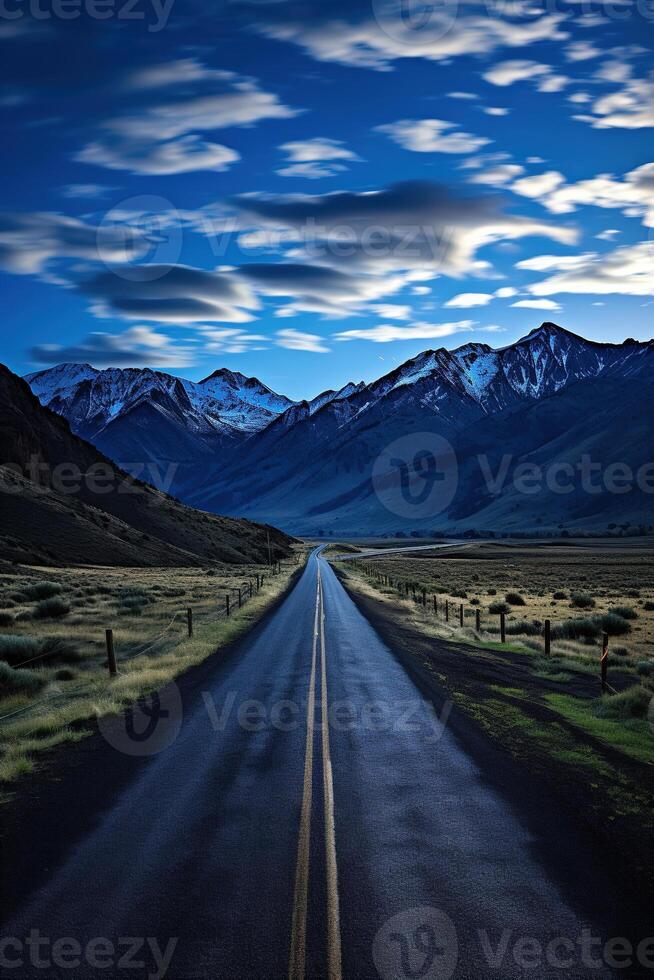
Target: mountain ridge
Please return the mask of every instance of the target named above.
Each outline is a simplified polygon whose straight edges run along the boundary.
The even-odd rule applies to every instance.
[[[67,421],[41,405],[26,382],[0,363],[0,539],[3,557],[27,563],[50,564],[181,565],[198,566],[220,562],[239,564],[252,560],[267,561],[269,538],[274,556],[289,554],[290,539],[275,528],[198,511],[126,474],[88,442],[73,434]]]
[[[654,374],[654,342],[628,340],[620,344],[592,341],[547,321],[513,343],[497,349],[485,343],[469,342],[451,350],[443,347],[421,352],[369,384],[350,382],[338,391],[328,390],[310,400],[291,402],[264,425],[241,433],[239,439],[216,438],[208,444],[201,431],[190,432],[198,416],[184,407],[181,395],[173,411],[169,403],[171,386],[185,382],[164,375],[155,392],[143,391],[129,411],[121,405],[117,423],[110,419],[97,444],[117,461],[148,458],[154,453],[157,459],[175,459],[179,466],[175,492],[189,503],[215,511],[271,520],[297,533],[315,533],[317,514],[335,530],[351,532],[366,525],[372,531],[390,522],[372,495],[371,474],[376,459],[393,440],[415,432],[435,433],[456,447],[467,443],[463,436],[488,421],[487,432],[506,433],[520,418],[535,445],[539,435],[527,426],[529,406],[543,404],[542,425],[549,426],[559,410],[548,402],[584,381],[589,383],[567,397],[571,404],[576,396],[591,439],[598,410],[590,396],[601,400],[601,387],[611,381],[621,384],[646,383]],[[236,384],[240,393],[249,379],[221,368],[204,381],[219,386],[219,400],[225,408],[224,384]],[[81,368],[82,376],[68,393],[68,405],[73,405],[88,383]],[[614,410],[625,426],[618,398]],[[531,447],[523,440],[522,455],[529,455]],[[261,384],[257,379],[251,379],[258,397]],[[454,503],[454,515],[467,509]],[[547,506],[539,519],[547,520]],[[493,513],[500,513],[501,507],[495,503]],[[162,428],[163,417],[171,423]]]

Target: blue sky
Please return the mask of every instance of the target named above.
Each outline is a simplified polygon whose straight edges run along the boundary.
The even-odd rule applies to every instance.
[[[292,397],[308,397],[351,380],[371,380],[424,349],[478,340],[501,347],[549,319],[595,340],[650,339],[654,293],[654,205],[652,31],[654,5],[635,0],[510,0],[506,3],[402,0],[215,3],[173,0],[6,0],[0,15],[5,143],[0,208],[0,270],[5,310],[0,358],[19,374],[65,360],[86,360],[98,367],[150,365],[197,380],[223,365],[253,375]]]

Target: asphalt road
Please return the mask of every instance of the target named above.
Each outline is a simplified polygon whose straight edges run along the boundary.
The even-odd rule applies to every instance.
[[[609,977],[595,938],[613,936],[608,888],[593,854],[555,803],[519,783],[508,793],[512,772],[508,756],[467,752],[445,710],[436,711],[343,589],[327,562],[314,553],[293,591],[233,652],[204,665],[191,688],[164,692],[152,719],[135,717],[133,730],[117,719],[107,730],[107,740],[86,766],[77,796],[73,778],[59,788],[59,800],[67,789],[69,806],[32,813],[22,843],[26,865],[33,847],[38,850],[36,883],[2,929],[3,976],[56,978],[99,977],[244,978],[426,978],[430,980],[530,977]],[[121,757],[126,771],[118,792],[109,790]],[[15,868],[22,858],[15,845],[6,859]]]

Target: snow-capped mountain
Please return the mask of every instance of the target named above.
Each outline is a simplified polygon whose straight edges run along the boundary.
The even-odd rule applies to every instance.
[[[138,463],[174,464],[178,466],[177,480],[183,482],[188,469],[265,427],[292,404],[291,400],[277,394],[256,379],[224,369],[197,383],[148,369],[115,369],[97,370],[88,365],[64,364],[27,376],[26,380],[42,404],[66,418],[75,433],[92,442],[106,454],[133,472]]]
[[[451,352],[444,349],[423,352],[372,384],[357,387],[345,397],[330,400],[311,413],[304,402],[290,408],[273,423],[247,441],[245,452],[223,462],[220,473],[209,469],[207,477],[190,495],[189,500],[207,508],[268,518],[302,534],[330,528],[336,533],[368,533],[402,526],[395,515],[385,512],[372,489],[371,470],[381,451],[396,439],[411,433],[434,432],[446,437],[454,446],[478,445],[471,436],[480,431],[488,432],[486,451],[495,452],[495,432],[507,443],[510,430],[515,449],[527,454],[547,432],[579,422],[590,443],[603,432],[604,448],[619,443],[626,422],[618,390],[638,391],[639,384],[649,383],[654,371],[654,342],[614,344],[592,343],[548,322],[518,342],[496,351],[484,344],[467,344]],[[610,421],[597,422],[602,401],[611,392],[615,400]],[[474,506],[464,517],[474,523]],[[534,406],[543,406],[536,415],[531,411]],[[459,499],[461,521],[465,510]],[[505,518],[496,510],[498,523]],[[498,422],[508,418],[503,429]]]
[[[326,391],[309,401],[293,402],[254,379],[222,369],[197,384],[151,370],[95,370],[87,365],[64,365],[27,377],[40,400],[67,418],[74,429],[128,469],[131,460],[152,460],[177,464],[174,492],[193,505],[220,512],[268,520],[296,533],[312,533],[328,527],[346,534],[380,530],[395,519],[383,509],[372,490],[371,473],[375,460],[389,442],[413,432],[438,432],[466,454],[482,431],[492,456],[495,440],[510,442],[524,455],[535,449],[545,432],[554,431],[563,446],[574,417],[577,443],[585,431],[589,444],[601,432],[605,447],[620,443],[629,419],[623,417],[640,386],[650,384],[654,373],[654,342],[609,344],[591,342],[547,322],[520,340],[499,350],[477,342],[456,348],[424,351],[371,384],[351,383],[337,391]],[[443,519],[475,521],[475,505],[460,500]],[[599,424],[601,403],[614,405]],[[504,520],[496,502],[493,521]],[[484,495],[477,487],[478,506]]]
[[[106,426],[144,401],[158,403],[161,409],[171,408],[167,401],[185,413],[190,427],[197,431],[215,431],[254,432],[264,427],[292,404],[291,400],[274,392],[255,378],[250,378],[223,368],[197,383],[149,369],[116,369],[97,370],[88,365],[62,364],[53,368],[28,375],[26,379],[41,403],[67,418],[75,431],[91,438],[97,437]]]
[[[639,373],[644,360],[652,357],[652,344],[627,340],[624,344],[602,344],[588,341],[552,323],[544,323],[517,342],[498,350],[481,343],[469,343],[451,351],[443,349],[421,353],[369,387],[370,392],[378,398],[402,387],[421,388],[427,383],[423,404],[432,405],[438,411],[438,397],[442,386],[450,387],[473,400],[486,412],[499,411],[525,398],[537,399],[556,392],[572,381],[617,373],[624,377]]]

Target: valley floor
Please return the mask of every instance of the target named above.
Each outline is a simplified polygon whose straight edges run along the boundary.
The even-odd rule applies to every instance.
[[[29,958],[24,939],[37,929],[51,978],[107,976],[125,937],[150,937],[137,950],[142,965],[130,976],[201,980],[280,980],[291,977],[374,980],[422,975],[457,980],[523,980],[527,976],[604,980],[614,977],[623,936],[631,943],[629,978],[641,976],[648,925],[640,887],[624,865],[616,878],[609,848],[585,829],[544,780],[471,720],[465,704],[447,705],[448,689],[440,678],[425,680],[414,652],[406,655],[370,602],[357,608],[324,558],[314,552],[290,593],[246,637],[181,676],[176,685],[184,709],[159,721],[172,737],[151,758],[130,756],[99,736],[70,748],[63,773],[28,777],[11,813],[4,839],[3,892],[12,911],[4,928],[24,978],[44,975]],[[55,939],[73,937],[85,959],[77,971],[53,964]],[[468,655],[432,638],[415,650],[444,664]],[[98,964],[98,936],[105,954]]]

